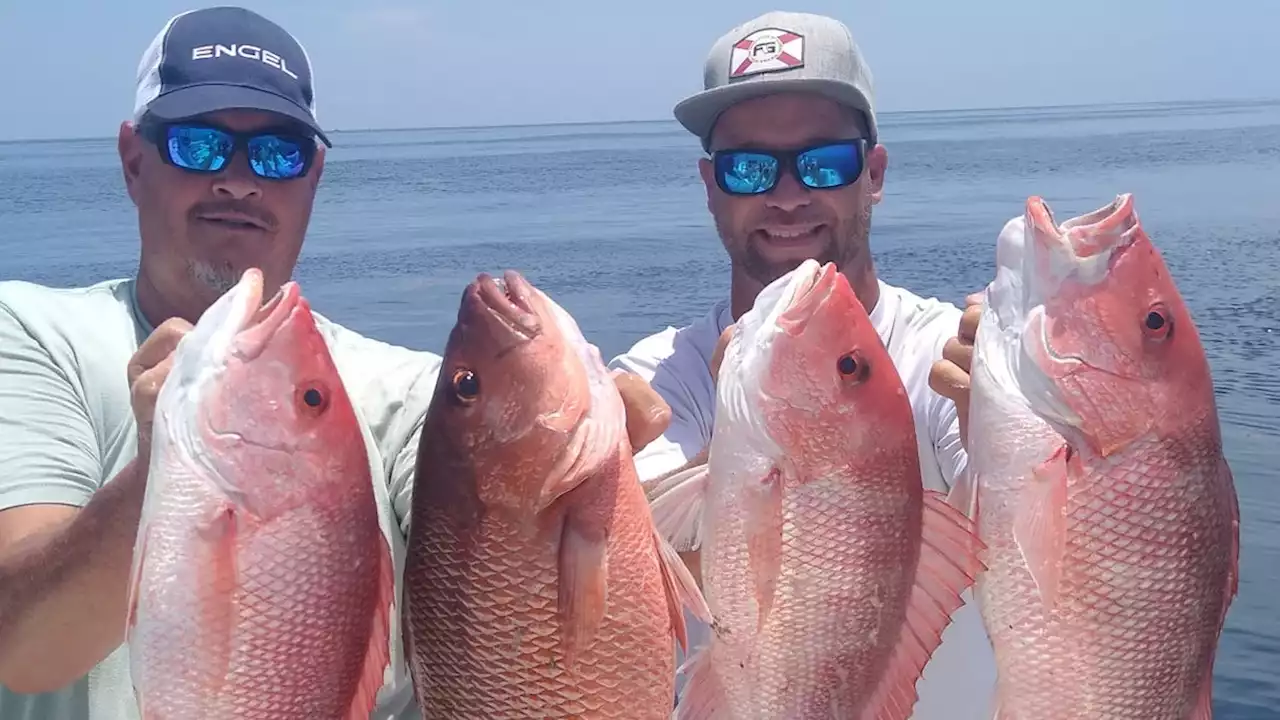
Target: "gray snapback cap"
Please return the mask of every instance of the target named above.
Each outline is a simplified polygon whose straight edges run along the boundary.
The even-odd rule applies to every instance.
[[[687,130],[701,138],[704,149],[708,148],[711,131],[720,115],[732,105],[741,101],[778,92],[797,91],[818,93],[861,112],[866,120],[871,146],[878,142],[872,75],[847,26],[833,18],[815,14],[772,11],[738,26],[719,38],[713,46],[704,66],[704,90],[681,101],[674,108],[675,117]]]

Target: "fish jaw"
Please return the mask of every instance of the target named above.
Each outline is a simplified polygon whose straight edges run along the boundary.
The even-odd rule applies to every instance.
[[[516,271],[507,270],[499,280],[482,272],[467,286],[447,345],[428,422],[440,423],[422,435],[432,454],[474,467],[477,486],[471,491],[482,506],[524,518],[531,533],[537,531],[537,517],[561,496],[609,460],[618,443],[625,442],[625,419],[621,419],[621,400],[595,348],[586,342],[572,317]],[[509,467],[510,457],[522,458],[519,473],[490,471],[495,466]]]

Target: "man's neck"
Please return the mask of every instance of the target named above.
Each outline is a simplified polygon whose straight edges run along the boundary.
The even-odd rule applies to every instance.
[[[750,277],[736,267],[731,274],[731,286],[730,290],[731,314],[735,323],[752,307],[758,295],[763,289],[764,285]],[[846,277],[859,300],[869,314],[879,301],[880,289],[873,264],[868,262],[843,271]]]
[[[160,291],[144,272],[139,272],[135,281],[135,288],[137,308],[148,325],[154,329],[173,317],[180,317],[195,325],[202,311],[195,308],[186,308],[180,307],[166,301]]]

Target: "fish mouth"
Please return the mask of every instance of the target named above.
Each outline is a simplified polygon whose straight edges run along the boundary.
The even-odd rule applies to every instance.
[[[819,268],[815,262],[811,265],[807,264],[797,271],[803,273],[794,280],[791,286],[792,294],[790,301],[778,318],[778,325],[792,332],[799,332],[804,325],[831,296],[836,288],[838,271],[835,264],[830,262],[824,264]]]
[[[1068,280],[1084,285],[1096,285],[1105,281],[1114,261],[1137,240],[1141,231],[1131,192],[1119,195],[1110,204],[1057,225],[1050,207],[1042,197],[1034,196],[1027,200],[1025,218],[1033,239],[1026,255],[1024,269],[1030,279],[1031,299],[1039,305],[1050,297]]]
[[[250,281],[250,301],[247,305],[248,311],[241,323],[236,336],[236,354],[246,360],[252,360],[261,354],[269,342],[292,315],[295,309],[303,305],[298,284],[293,281],[286,282],[266,303],[260,303],[263,292],[262,277],[256,273]]]
[[[535,338],[542,333],[542,322],[534,307],[533,298],[534,291],[532,286],[518,271],[506,270],[501,278],[495,278],[486,273],[481,273],[469,286],[463,312],[470,308],[483,311],[485,316],[515,336],[527,341]]]

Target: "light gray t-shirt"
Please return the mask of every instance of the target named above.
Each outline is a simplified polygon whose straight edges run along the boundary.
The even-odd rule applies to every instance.
[[[127,362],[152,329],[138,310],[133,280],[111,280],[84,288],[56,289],[18,281],[0,282],[0,510],[26,505],[49,503],[82,506],[136,455],[136,429],[127,381]],[[317,325],[327,342],[364,431],[383,529],[394,556],[397,603],[401,595],[409,508],[419,435],[441,362],[440,356],[389,345],[352,332],[316,314]],[[127,647],[123,645],[82,678],[60,691],[35,695],[14,694],[0,685],[0,717],[4,720],[138,720],[129,671]],[[392,659],[373,719],[418,718],[400,639],[399,617],[396,611],[391,619]]]

